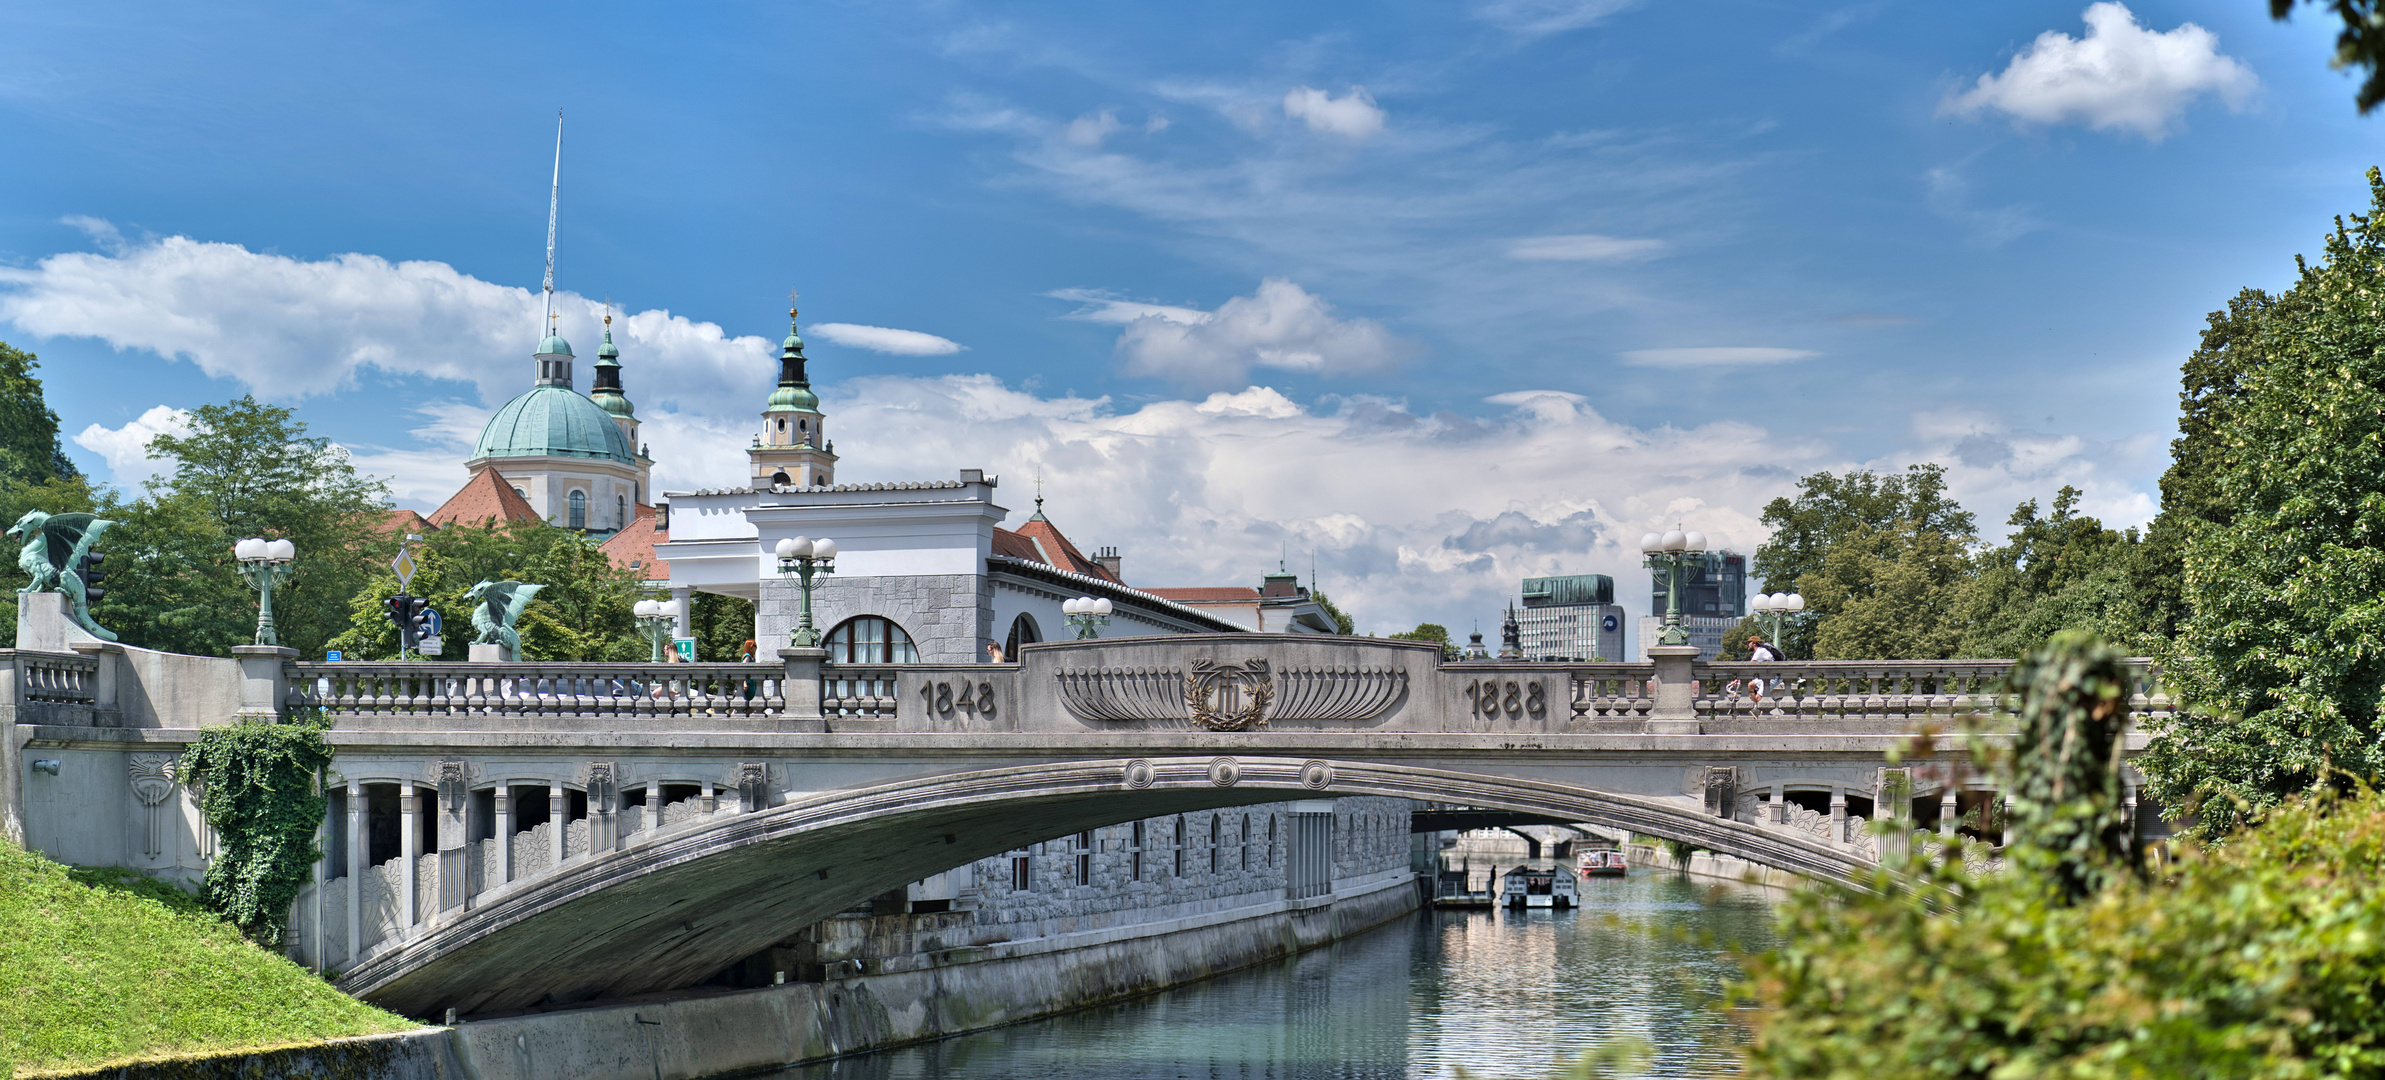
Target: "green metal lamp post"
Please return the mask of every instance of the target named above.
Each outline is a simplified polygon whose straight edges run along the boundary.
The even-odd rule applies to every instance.
[[[260,593],[259,614],[254,644],[264,646],[278,646],[272,615],[272,595],[275,585],[293,574],[294,544],[286,539],[247,538],[238,542],[233,549],[242,574]]]
[[[814,625],[812,598],[813,580],[816,574],[834,573],[833,561],[837,551],[836,541],[824,538],[816,540],[799,536],[780,540],[775,547],[781,575],[794,574],[799,578],[801,597],[799,625],[790,636],[790,646],[796,648],[818,648],[822,637]]]
[[[1758,594],[1750,603],[1756,614],[1769,616],[1772,635],[1769,641],[1776,646],[1780,646],[1784,617],[1804,611],[1805,601],[1801,594],[1793,592],[1775,594]]]
[[[1113,603],[1105,598],[1080,597],[1063,602],[1063,612],[1074,631],[1076,640],[1091,640],[1099,638],[1099,628],[1108,624],[1113,610]]]
[[[1664,630],[1658,642],[1659,646],[1685,646],[1692,643],[1682,623],[1680,588],[1684,571],[1693,558],[1702,557],[1707,540],[1701,532],[1675,529],[1662,534],[1648,533],[1642,538],[1641,547],[1650,568],[1662,571],[1666,574],[1668,599]]]
[[[640,621],[642,630],[649,639],[652,647],[652,662],[659,664],[665,662],[665,653],[676,620],[670,604],[657,598],[637,601],[633,608],[634,615]]]

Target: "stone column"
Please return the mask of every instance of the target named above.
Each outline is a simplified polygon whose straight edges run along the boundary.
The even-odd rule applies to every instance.
[[[712,780],[708,778],[702,782],[702,786],[699,807],[701,813],[708,815],[716,811],[717,807],[717,800],[715,786]]]
[[[650,780],[647,786],[647,805],[645,811],[644,829],[657,830],[664,824],[664,783],[659,780]]]
[[[360,953],[362,944],[361,909],[362,875],[367,869],[369,834],[369,809],[360,783],[351,781],[346,784],[345,797],[348,815],[347,866],[349,881],[347,893],[347,952],[343,967],[352,967]]]
[[[420,853],[417,825],[417,789],[411,781],[401,783],[400,803],[402,875],[401,879],[400,918],[401,934],[416,923],[417,858]]]
[[[1659,646],[1647,647],[1646,652],[1654,663],[1655,675],[1652,686],[1653,707],[1646,722],[1646,732],[1654,734],[1700,734],[1701,729],[1695,710],[1695,668],[1699,650],[1694,646]]]
[[[471,800],[464,761],[444,761],[441,765],[437,791],[438,835],[440,876],[437,910],[444,913],[465,907],[470,891],[467,849]]]
[[[1939,833],[1944,836],[1954,835],[1958,823],[1958,790],[1950,786],[1946,788],[1941,798],[1939,824]]]
[[[675,587],[671,589],[672,597],[672,611],[674,619],[674,634],[678,637],[692,637],[692,587]]]
[[[494,788],[493,832],[497,841],[494,866],[487,869],[487,883],[500,886],[512,879],[510,863],[511,837],[515,830],[516,815],[512,806],[510,783],[502,783]]]
[[[297,656],[296,650],[277,646],[241,645],[232,649],[240,668],[240,705],[236,715],[243,723],[276,723],[281,719],[286,687],[284,664]]]
[[[822,732],[827,729],[821,709],[822,692],[821,683],[823,666],[827,657],[827,650],[820,648],[785,648],[777,651],[785,669],[782,691],[785,702],[782,723],[782,730],[802,732]]]
[[[558,781],[549,784],[549,822],[551,826],[551,853],[550,870],[560,867],[567,855],[568,808],[568,790]]]
[[[1776,785],[1768,794],[1767,819],[1771,824],[1785,824],[1787,819],[1787,804],[1785,788]]]
[[[1831,791],[1830,808],[1831,825],[1830,834],[1833,840],[1841,843],[1849,842],[1846,792],[1843,786],[1834,784]]]

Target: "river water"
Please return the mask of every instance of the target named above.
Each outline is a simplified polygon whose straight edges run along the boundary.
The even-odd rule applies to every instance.
[[[1109,1007],[776,1073],[778,1080],[925,1080],[944,1077],[1085,1080],[1378,1080],[1451,1077],[1460,1065],[1477,1077],[1540,1080],[1556,1058],[1618,1036],[1637,1036],[1656,1049],[1652,1077],[1702,1077],[1725,1073],[1731,1022],[1716,1009],[1721,987],[1735,972],[1725,950],[1769,947],[1772,896],[1756,888],[1637,870],[1629,878],[1584,881],[1584,908],[1572,912],[1432,911],[1298,957]]]

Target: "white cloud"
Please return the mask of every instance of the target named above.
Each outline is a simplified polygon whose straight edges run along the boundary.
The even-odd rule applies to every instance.
[[[2216,93],[2233,112],[2244,109],[2260,83],[2246,64],[2219,53],[2215,34],[2191,22],[2164,33],[2142,27],[2125,5],[2108,0],[2090,5],[2083,14],[2088,29],[2084,39],[2048,30],[2012,60],[2002,73],[1982,74],[1972,89],[1946,99],[1940,112],[1968,116],[1994,110],[2033,124],[2083,123],[2095,130],[2128,130],[2156,142],[2172,133],[2185,108],[2206,93]]]
[[[1571,261],[1629,261],[1651,256],[1665,248],[1665,241],[1654,239],[1630,239],[1591,234],[1572,234],[1518,238],[1510,244],[1508,251],[1511,258],[1530,260]]]
[[[1539,36],[1589,27],[1637,4],[1638,0],[1485,0],[1474,7],[1476,17],[1513,32],[1530,36]]]
[[[130,493],[138,493],[147,481],[161,474],[172,463],[147,458],[147,445],[160,434],[185,435],[189,432],[190,411],[157,404],[121,427],[112,429],[93,423],[72,438],[76,444],[101,456],[109,468],[111,482]]]
[[[1684,347],[1634,350],[1621,353],[1627,363],[1637,366],[1668,368],[1694,368],[1740,366],[1783,363],[1819,355],[1816,351],[1774,347]]]
[[[1063,136],[1074,145],[1091,147],[1099,146],[1108,136],[1124,129],[1113,112],[1106,110],[1099,113],[1080,116],[1069,124]]]
[[[1344,97],[1334,98],[1325,91],[1302,86],[1285,93],[1282,103],[1283,114],[1288,118],[1303,120],[1312,131],[1357,139],[1363,139],[1380,133],[1384,128],[1385,115],[1364,88],[1353,86]]]
[[[819,323],[810,328],[815,335],[833,343],[889,354],[912,356],[946,355],[963,351],[966,347],[948,339],[918,331],[845,323]]]
[[[1163,377],[1182,384],[1205,386],[1242,385],[1253,368],[1271,368],[1329,375],[1341,375],[1383,369],[1411,353],[1414,349],[1373,320],[1337,317],[1328,303],[1286,279],[1268,277],[1251,296],[1232,298],[1214,311],[1124,301],[1086,290],[1063,290],[1052,295],[1087,305],[1068,317],[1124,325],[1115,349],[1128,374]]]

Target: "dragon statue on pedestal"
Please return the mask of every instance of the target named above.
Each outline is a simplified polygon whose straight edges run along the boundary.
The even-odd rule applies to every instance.
[[[475,643],[502,645],[508,662],[520,660],[520,640],[515,624],[522,610],[545,585],[511,581],[495,582],[482,580],[467,593],[467,599],[480,601],[472,616],[477,635]]]
[[[17,564],[33,578],[31,584],[20,593],[59,592],[69,596],[70,617],[86,631],[105,641],[116,641],[118,636],[94,622],[89,614],[87,588],[80,569],[94,542],[114,522],[86,513],[52,514],[33,509],[5,532],[6,537],[24,539]]]

